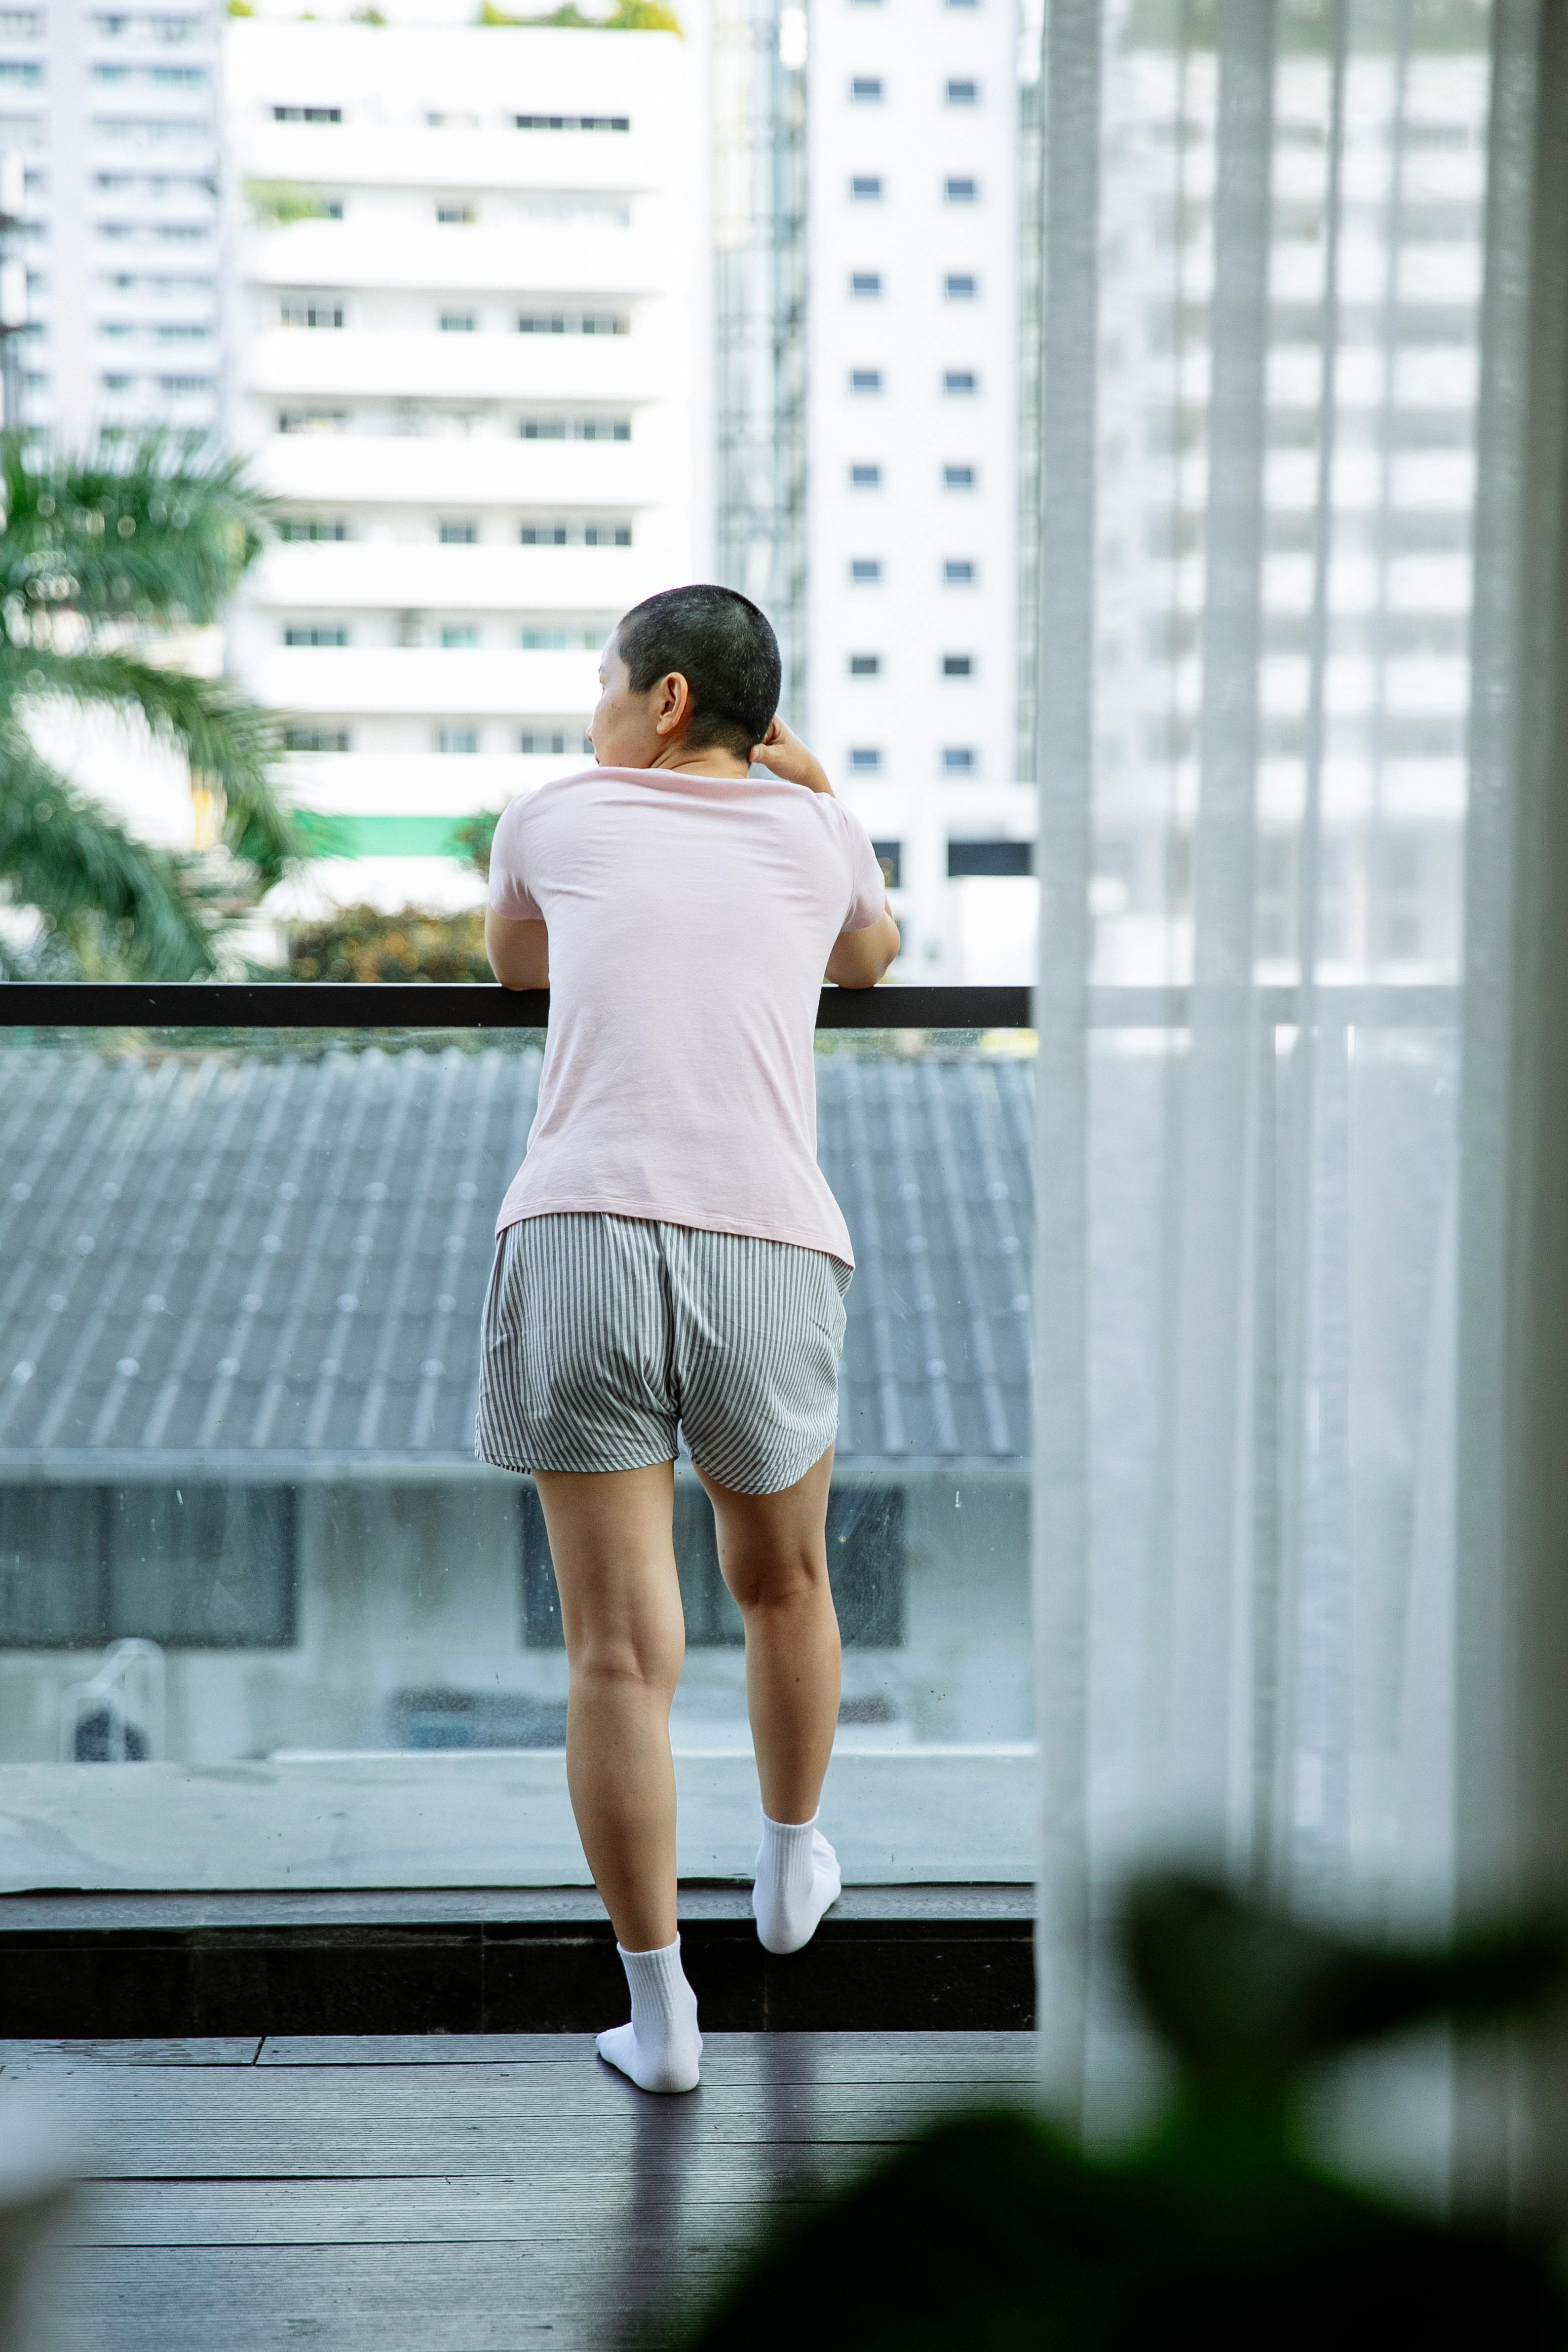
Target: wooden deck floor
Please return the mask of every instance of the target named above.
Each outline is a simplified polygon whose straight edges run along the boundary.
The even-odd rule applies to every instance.
[[[274,2352],[294,2342],[331,2352],[610,2352],[654,2341],[658,2312],[700,2299],[771,2206],[799,2208],[897,2142],[940,2107],[1029,2095],[1034,2041],[1026,2033],[731,2034],[708,2036],[700,2090],[684,2100],[647,2098],[596,2060],[590,2037],[572,2035],[395,2037],[77,2043],[0,2042],[0,2096],[24,2086],[66,2117],[86,2177],[54,2268],[64,2341],[121,2352]]]

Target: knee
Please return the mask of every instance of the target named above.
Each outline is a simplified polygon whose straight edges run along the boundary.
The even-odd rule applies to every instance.
[[[683,1664],[684,1641],[679,1629],[647,1627],[595,1627],[580,1629],[567,1642],[569,1665],[574,1681],[584,1680],[658,1693],[673,1693]]]
[[[723,1570],[728,1587],[743,1614],[816,1609],[832,1602],[826,1559],[812,1549],[803,1549],[747,1554],[724,1562]]]

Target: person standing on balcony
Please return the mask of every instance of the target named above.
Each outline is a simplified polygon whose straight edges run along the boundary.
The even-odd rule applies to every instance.
[[[684,1624],[672,1538],[675,1458],[682,1437],[715,1513],[721,1569],[745,1620],[747,1692],[763,1814],[752,1901],[760,1938],[775,1954],[804,1947],[841,1887],[838,1863],[816,1820],[840,1703],[840,1646],[825,1550],[850,1235],[816,1160],[815,1014],[821,982],[864,989],[883,979],[900,945],[872,844],[809,751],[775,716],[782,666],[771,625],[747,598],[713,584],[656,594],[625,615],[605,647],[590,739],[599,765],[510,802],[492,845],[486,949],[502,986],[552,991],[547,1047],[526,1158],[502,1204],[483,1322],[477,1452],[487,1463],[535,1476],[558,1581],[570,1671],[566,1770],[575,1819],[628,1976],[632,2021],[598,2036],[599,2053],[647,2091],[684,2092],[697,2085],[701,2040],[677,1932],[676,1790],[668,1721],[684,1656]]]

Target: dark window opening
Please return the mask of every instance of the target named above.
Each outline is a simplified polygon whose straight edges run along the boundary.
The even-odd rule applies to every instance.
[[[1026,841],[973,840],[949,842],[947,856],[948,878],[1029,876],[1033,871],[1033,845]]]
[[[872,845],[889,889],[896,889],[901,887],[901,842],[875,840]]]
[[[12,1648],[97,1647],[120,1638],[145,1638],[171,1647],[287,1647],[295,1641],[296,1518],[292,1489],[190,1484],[180,1486],[0,1486],[0,1646]]]

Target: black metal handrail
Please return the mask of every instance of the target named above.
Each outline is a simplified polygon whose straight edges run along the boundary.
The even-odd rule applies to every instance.
[[[516,992],[479,983],[154,982],[16,982],[0,985],[0,1028],[375,1029],[531,1029],[546,1025],[550,1003],[548,991]],[[823,989],[816,1024],[822,1030],[929,1031],[1026,1029],[1033,1026],[1031,989],[1024,986],[888,986],[867,990]],[[1449,985],[1322,986],[1311,992],[1311,1018],[1324,1026],[1427,1027],[1448,1025],[1458,1019],[1458,991]],[[1089,1025],[1095,1029],[1181,1029],[1189,1025],[1194,1012],[1194,991],[1184,987],[1098,986],[1089,991]],[[1301,992],[1290,985],[1216,992],[1208,1002],[1264,1025],[1289,1026],[1303,1018]]]

